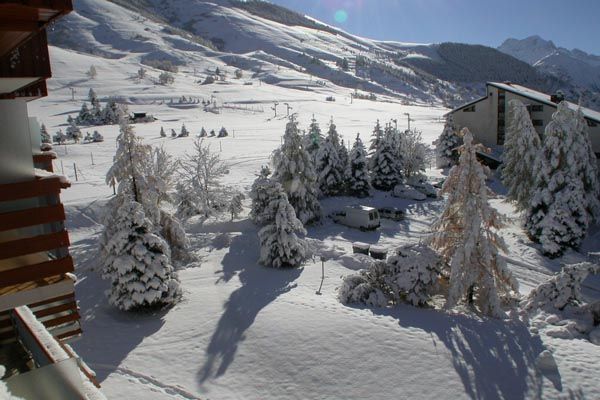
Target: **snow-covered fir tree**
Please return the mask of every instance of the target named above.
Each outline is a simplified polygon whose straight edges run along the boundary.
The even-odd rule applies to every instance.
[[[86,102],[84,102],[76,119],[77,124],[88,125],[92,125],[96,123],[96,118],[92,113],[88,107]]]
[[[178,136],[177,132],[173,129],[171,129],[171,136],[172,138],[176,138]]]
[[[281,185],[277,184],[276,191],[271,199],[268,207],[273,209],[274,219],[258,232],[261,248],[259,263],[269,267],[280,268],[298,267],[308,256],[308,247],[306,241],[298,235],[305,235],[306,233],[302,223],[296,216],[294,209],[289,202],[287,197]]]
[[[528,206],[531,199],[531,192],[535,186],[534,177],[535,173],[534,170],[536,159],[540,151],[541,145],[540,139],[531,121],[530,115],[525,106],[521,101],[515,99],[509,101],[508,114],[508,124],[506,132],[506,139],[504,145],[502,172],[502,181],[507,190],[507,198],[515,202],[518,210],[525,210]]]
[[[86,134],[83,140],[84,143],[92,143],[93,141],[93,137],[91,133],[90,132],[86,132]]]
[[[380,144],[383,140],[385,135],[383,130],[381,127],[380,122],[378,119],[374,128],[372,135],[368,153],[370,157],[375,153],[380,146]],[[371,167],[374,164],[370,164]]]
[[[320,220],[322,212],[320,204],[317,198],[317,178],[310,155],[303,147],[301,137],[299,133],[297,121],[292,117],[287,124],[282,146],[274,153],[273,160],[273,179],[280,183],[288,196],[289,201],[296,212],[297,218],[305,224]]]
[[[93,88],[90,88],[88,92],[88,100],[93,104],[96,100],[97,102],[97,95]]]
[[[486,185],[487,168],[477,161],[476,152],[484,146],[473,144],[473,137],[466,127],[461,132],[465,143],[460,149],[459,164],[451,169],[449,176],[442,189],[442,193],[448,195],[447,202],[444,211],[434,226],[430,242],[433,248],[438,249],[450,266],[449,293],[446,306],[450,308],[466,303],[476,303],[482,313],[495,317],[504,317],[501,303],[501,299],[518,292],[518,285],[499,254],[499,250],[506,251],[504,241],[496,232],[502,225],[502,218],[494,208],[490,206],[488,199],[491,191]]]
[[[200,138],[205,137],[207,137],[207,132],[204,127],[202,127],[199,135]]]
[[[182,126],[180,132],[178,136],[181,137],[189,137],[189,132],[186,127],[185,124],[182,124]]]
[[[347,190],[349,195],[356,197],[365,197],[369,196],[370,182],[367,160],[367,152],[358,134],[356,140],[349,155],[349,159],[346,172],[347,182]]]
[[[320,127],[313,114],[308,130],[304,138],[303,144],[305,149],[310,155],[313,160],[316,159],[317,153],[319,148],[324,140]]]
[[[162,136],[163,138],[167,136],[165,132],[164,127],[161,126],[160,133],[159,133],[161,138]]]
[[[169,247],[165,240],[153,233],[152,223],[146,218],[143,206],[124,193],[125,199],[116,211],[112,221],[111,234],[104,239],[103,277],[111,282],[111,287],[108,292],[110,303],[123,310],[131,310],[172,305],[176,302],[181,295],[178,278],[170,261],[170,252]]]
[[[546,126],[540,151],[533,169],[535,173],[535,185],[531,192],[531,200],[526,211],[526,229],[531,239],[540,243],[544,254],[550,257],[559,257],[568,248],[577,248],[585,236],[591,220],[589,212],[590,200],[586,194],[580,165],[583,159],[589,159],[585,148],[579,145],[581,141],[576,137],[578,125],[576,112],[571,110],[566,102],[561,102],[552,117],[552,121]]]
[[[44,123],[43,125],[42,123],[40,131],[41,139],[41,143],[52,143],[52,140],[49,133],[48,132],[46,127]]]
[[[371,175],[370,177],[373,188],[384,191],[390,191],[402,180],[402,176],[398,160],[396,156],[396,152],[392,147],[391,141],[385,138],[381,138],[378,145],[370,159],[371,171]]]
[[[95,66],[93,65],[91,65],[89,69],[86,73],[87,74],[89,78],[94,79],[96,78],[98,74]]]
[[[318,177],[317,179],[320,192],[324,196],[334,196],[343,194],[345,186],[345,165],[340,158],[340,148],[341,146],[335,125],[332,120],[325,140],[318,149],[316,157],[315,167]]]
[[[228,132],[225,127],[222,127],[219,132],[218,136],[219,138],[226,137],[228,136]]]
[[[67,138],[66,136],[60,128],[53,137],[53,142],[59,144],[63,144],[65,143]]]
[[[121,120],[127,113],[127,107],[124,105],[118,104],[116,98],[110,98],[104,108],[101,112],[100,119],[102,124],[110,125],[113,124],[119,124]]]
[[[243,209],[242,202],[245,198],[245,197],[242,193],[236,192],[232,197],[230,202],[228,206],[228,211],[231,215],[231,220],[233,221],[240,214]]]
[[[586,200],[586,208],[591,220],[598,222],[600,219],[600,173],[598,161],[592,147],[588,125],[582,112],[581,107],[579,107],[576,113],[575,141],[574,145],[577,150],[577,156],[573,159],[578,162],[578,172],[583,184]]]
[[[210,215],[216,206],[227,203],[220,180],[228,171],[227,167],[220,158],[218,154],[211,151],[210,146],[204,145],[202,139],[197,139],[194,143],[194,151],[186,155],[181,162],[181,167],[179,175],[178,196],[178,215],[194,215],[194,210],[201,210],[206,216]],[[191,208],[187,209],[189,201],[192,201]]]
[[[339,153],[339,158],[344,170],[345,171],[349,163],[349,154],[348,149],[344,140],[342,139],[340,144]]]
[[[93,133],[93,137],[92,135],[93,142],[102,142],[104,141],[104,137],[96,130]]]
[[[452,115],[447,115],[443,131],[435,142],[436,148],[436,164],[437,168],[444,168],[453,166],[458,164],[459,156],[458,148],[463,142],[455,126]]]
[[[251,206],[250,217],[257,225],[263,225],[270,222],[274,219],[274,215],[268,213],[268,207],[272,198],[276,195],[278,186],[280,188],[280,184],[270,178],[271,172],[268,166],[263,166],[257,177],[254,181],[249,195],[251,199]]]

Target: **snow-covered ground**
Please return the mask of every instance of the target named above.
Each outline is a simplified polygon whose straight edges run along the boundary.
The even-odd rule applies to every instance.
[[[308,229],[308,238],[317,249],[316,258],[299,269],[279,271],[260,267],[257,228],[247,218],[249,200],[241,217],[231,222],[228,215],[186,225],[197,261],[180,269],[184,300],[168,311],[149,314],[126,313],[109,306],[103,291],[108,288],[98,272],[98,244],[102,207],[113,191],[103,182],[115,151],[116,126],[95,127],[106,138],[103,143],[54,146],[59,158],[53,166],[71,180],[73,186],[63,193],[78,280],[76,288],[85,333],[73,347],[96,372],[108,399],[361,399],[435,398],[444,399],[597,398],[600,394],[597,367],[600,362],[600,348],[582,339],[565,340],[533,334],[520,322],[501,321],[402,306],[387,310],[344,306],[336,298],[341,277],[367,265],[368,259],[350,254],[353,240],[389,247],[422,240],[443,205],[441,201],[416,202],[396,199],[381,192],[368,199],[334,198],[322,201],[327,214],[347,204],[388,205],[407,209],[407,218],[400,222],[385,220],[376,232],[361,232],[330,221]],[[342,137],[351,142],[357,133],[367,142],[376,120],[397,119],[399,128],[406,127],[406,112],[429,144],[442,132],[444,108],[401,105],[396,102],[351,101],[348,88],[314,86],[291,70],[288,79],[298,81],[296,88],[268,85],[249,78],[199,86],[191,68],[182,68],[173,86],[157,86],[151,82],[159,73],[149,68],[149,78],[139,83],[131,78],[139,67],[135,54],[113,61],[52,47],[54,78],[49,81],[50,97],[29,104],[30,112],[48,127],[50,133],[65,127],[67,114],[76,115],[91,86],[102,100],[116,94],[130,102],[130,110],[154,114],[159,120],[153,123],[135,125],[137,135],[179,157],[191,150],[194,137],[204,126],[208,131],[225,126],[231,137],[205,139],[231,168],[224,182],[246,193],[262,165],[267,164],[272,151],[280,144],[286,123],[284,102],[289,104],[305,129],[313,114],[324,130],[332,116]],[[492,203],[510,218],[502,233],[511,250],[506,256],[524,294],[559,268],[561,262],[582,261],[585,251],[600,250],[600,231],[594,228],[580,253],[570,252],[561,259],[551,261],[543,257],[521,231],[514,209],[499,196]],[[245,107],[251,110],[222,108],[219,114],[204,112],[201,108],[183,109],[167,104],[183,95]],[[180,130],[183,122],[193,135],[187,138],[159,138],[160,128]],[[557,368],[537,367],[538,356],[545,348],[553,351]],[[321,256],[326,258],[322,295],[315,294],[321,282]],[[91,81],[84,73],[94,63],[99,76]],[[426,174],[439,178],[443,172],[430,168]],[[277,118],[271,109],[276,100],[279,104]],[[600,294],[596,290],[586,289],[588,297]],[[494,181],[494,189],[502,194],[502,188]],[[335,96],[336,102],[325,101],[326,96]],[[597,280],[585,283],[599,288]],[[71,100],[71,86],[75,91],[75,101]]]

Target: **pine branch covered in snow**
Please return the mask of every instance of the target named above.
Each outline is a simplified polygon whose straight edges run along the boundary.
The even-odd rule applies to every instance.
[[[581,293],[581,283],[587,278],[588,274],[600,274],[600,266],[587,262],[582,263],[572,264],[563,266],[561,271],[545,282],[542,283],[532,290],[526,298],[521,303],[522,309],[528,312],[534,311],[536,309],[549,310],[553,309],[562,310],[568,305],[579,306],[584,302]]]
[[[289,201],[296,212],[297,218],[304,224],[308,224],[320,220],[322,213],[320,204],[317,198],[317,178],[311,158],[307,151],[303,148],[301,136],[299,135],[298,124],[293,117],[287,124],[282,146],[273,154],[273,179],[280,183],[288,196]]]
[[[113,221],[112,234],[104,244],[106,257],[103,261],[103,277],[111,281],[111,288],[108,292],[110,303],[123,310],[129,310],[174,304],[181,295],[178,278],[170,262],[170,252],[169,247],[165,240],[152,232],[152,223],[146,218],[142,205],[132,200],[123,202],[117,210]]]
[[[437,284],[443,268],[443,263],[440,256],[426,245],[417,244],[415,245],[407,245],[397,249],[396,254],[390,257],[385,261],[378,261],[371,264],[368,269],[362,270],[357,274],[345,277],[338,293],[339,300],[344,304],[363,303],[370,306],[383,307],[389,304],[397,304],[404,301],[416,306],[424,306],[437,289]]]
[[[568,248],[577,248],[585,236],[592,217],[588,211],[596,200],[586,193],[584,182],[584,165],[590,161],[589,149],[581,144],[585,142],[577,137],[579,124],[576,112],[571,110],[566,102],[561,102],[552,117],[552,121],[546,126],[541,149],[533,169],[535,173],[535,186],[531,194],[531,200],[526,213],[526,229],[531,239],[540,243],[544,254],[550,257],[559,257]]]
[[[508,116],[508,125],[506,135],[506,140],[504,146],[504,162],[502,166],[502,181],[507,189],[507,197],[516,203],[518,209],[525,210],[531,201],[532,191],[535,185],[535,173],[534,169],[537,157],[541,149],[540,139],[531,121],[530,116],[525,106],[521,101],[515,99],[509,101]]]
[[[442,193],[448,195],[446,206],[442,214],[433,227],[433,233],[429,240],[432,247],[438,250],[450,266],[450,287],[446,307],[451,308],[462,303],[477,303],[481,312],[494,317],[504,316],[501,306],[501,298],[509,297],[518,290],[517,282],[508,269],[505,262],[499,255],[499,250],[506,251],[505,243],[496,231],[502,226],[502,218],[494,208],[489,205],[488,198],[491,192],[486,185],[487,168],[480,164],[475,154],[482,146],[473,144],[473,137],[466,127],[461,133],[464,139],[459,164],[451,169],[449,176],[442,189]]]

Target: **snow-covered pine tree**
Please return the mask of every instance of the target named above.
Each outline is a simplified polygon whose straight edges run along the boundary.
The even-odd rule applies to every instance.
[[[392,144],[389,138],[381,138],[377,147],[370,159],[371,169],[371,177],[370,177],[373,188],[384,191],[391,191],[402,179],[402,175],[396,154],[396,151],[392,148]]]
[[[311,157],[312,160],[315,160],[317,155],[318,150],[321,144],[324,140],[320,127],[313,114],[309,128],[307,133],[304,138],[304,147]]]
[[[76,122],[79,124],[86,125],[90,125],[94,123],[94,119],[88,107],[86,102],[84,102],[76,119]]]
[[[93,138],[92,134],[88,131],[85,136],[83,140],[84,143],[89,143],[93,142]]]
[[[88,92],[88,99],[92,105],[95,101],[97,101],[97,96],[93,88],[90,88]]]
[[[92,135],[93,142],[102,142],[104,141],[104,137],[96,130],[93,133],[93,137]]]
[[[201,129],[201,131],[199,135],[200,138],[205,137],[207,137],[207,132],[203,126]]]
[[[476,153],[483,146],[473,144],[473,137],[466,127],[461,132],[464,140],[458,165],[452,168],[442,190],[448,197],[445,209],[433,228],[433,233],[430,239],[431,246],[438,250],[450,266],[449,294],[446,305],[449,309],[463,303],[476,302],[481,312],[494,317],[503,317],[504,313],[501,306],[501,298],[509,296],[518,291],[518,284],[507,267],[505,262],[499,255],[499,250],[506,251],[504,241],[495,231],[502,226],[501,217],[495,209],[489,205],[488,198],[491,191],[486,185],[487,168],[480,164],[476,157]]]
[[[369,148],[369,152],[368,153],[370,158],[373,155],[379,147],[380,144],[383,140],[385,135],[383,130],[381,127],[379,119],[378,119],[374,128]]]
[[[585,236],[591,219],[587,209],[589,202],[586,198],[583,180],[580,171],[580,158],[588,156],[580,146],[576,134],[578,122],[575,111],[570,110],[567,102],[561,102],[552,117],[552,121],[547,125],[543,137],[541,149],[533,169],[535,173],[535,186],[531,192],[531,200],[526,212],[526,229],[530,238],[541,244],[543,253],[550,257],[557,257],[563,254],[568,247],[577,248]]]
[[[515,202],[518,210],[525,210],[528,206],[531,199],[531,192],[535,186],[534,177],[535,173],[534,170],[536,159],[540,151],[541,143],[539,136],[533,126],[529,113],[524,104],[520,101],[516,99],[509,101],[508,114],[508,123],[503,155],[504,160],[501,171],[502,173],[502,181],[507,190],[507,198]]]
[[[281,185],[277,184],[276,191],[270,202],[269,208],[273,210],[274,218],[270,223],[262,228],[258,233],[261,246],[261,252],[259,262],[268,267],[281,268],[298,267],[308,256],[308,246],[304,239],[297,235],[305,235],[306,233],[301,221],[297,218],[294,209],[289,202],[287,197]]]
[[[274,216],[267,213],[269,203],[276,193],[275,187],[281,185],[270,178],[271,172],[268,166],[263,166],[259,174],[252,184],[251,190],[249,195],[251,199],[251,206],[250,217],[257,225],[263,225],[273,220]]]
[[[104,246],[103,277],[111,281],[111,287],[108,293],[110,303],[123,310],[134,310],[152,307],[168,306],[174,304],[181,295],[178,278],[171,264],[169,247],[165,240],[153,233],[152,224],[146,217],[142,205],[135,201],[128,194],[123,194],[126,198],[120,205],[112,219],[111,236],[105,236]]]
[[[228,206],[228,211],[231,215],[231,220],[233,221],[240,214],[243,209],[242,202],[245,198],[245,197],[242,193],[238,192],[237,191],[232,197],[230,202]]]
[[[53,142],[59,144],[63,144],[65,143],[67,138],[66,136],[60,128],[59,130],[53,137]]]
[[[182,124],[181,130],[178,136],[179,137],[189,137],[189,132],[186,127],[185,124]]]
[[[346,172],[346,176],[348,181],[347,189],[350,196],[361,197],[365,197],[369,196],[370,182],[367,161],[367,152],[358,134],[357,135],[356,140],[350,153]]]
[[[578,162],[578,169],[579,175],[582,180],[584,190],[586,198],[586,208],[591,220],[598,222],[600,219],[600,173],[598,161],[593,150],[589,134],[589,128],[582,112],[581,107],[579,107],[576,113],[575,142],[575,146],[577,150],[577,154],[573,161]]]
[[[167,136],[166,134],[163,126],[161,126],[160,133],[160,137],[164,137],[163,138]]]
[[[347,146],[344,140],[342,138],[339,150],[339,157],[344,171],[346,170],[349,162],[349,154]]]
[[[320,192],[324,196],[334,196],[343,194],[345,186],[345,164],[340,160],[339,155],[341,146],[335,125],[331,119],[330,127],[324,142],[322,143],[317,152],[315,166],[318,175],[317,180]]]
[[[222,127],[219,132],[218,135],[219,138],[226,137],[228,136],[228,133],[225,127]]]
[[[178,136],[177,132],[173,129],[171,129],[171,136],[172,138],[176,138]]]
[[[43,125],[42,123],[40,131],[41,139],[41,143],[52,143],[52,141],[49,133],[48,132],[46,127],[44,123]]]
[[[89,69],[86,73],[89,78],[94,79],[96,78],[98,74],[95,66],[93,65],[91,65]]]
[[[446,119],[443,131],[435,142],[436,148],[436,162],[437,168],[446,168],[458,164],[459,156],[458,148],[463,142],[455,126],[452,115],[448,115]]]
[[[111,97],[106,104],[104,109],[102,109],[100,117],[101,124],[111,125],[112,124],[120,124],[122,119],[128,114],[127,107],[124,105],[118,104],[116,99]]]
[[[322,212],[320,204],[317,198],[317,178],[310,155],[303,147],[301,137],[299,133],[297,122],[293,116],[286,125],[286,129],[282,146],[274,153],[273,160],[273,179],[280,183],[288,196],[289,201],[294,209],[299,220],[304,224],[308,224],[320,220]]]

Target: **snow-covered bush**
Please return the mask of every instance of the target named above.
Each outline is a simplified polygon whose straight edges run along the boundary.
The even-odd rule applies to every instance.
[[[476,303],[482,313],[495,317],[504,317],[500,299],[512,297],[518,290],[518,284],[507,267],[504,259],[499,256],[499,250],[506,251],[506,247],[502,238],[496,232],[502,225],[502,216],[487,202],[491,191],[486,185],[487,168],[478,162],[476,152],[481,149],[481,145],[473,145],[473,135],[465,127],[461,132],[465,143],[460,149],[461,154],[458,165],[452,168],[441,192],[449,196],[444,211],[433,227],[433,233],[429,241],[432,247],[440,251],[443,258],[450,266],[449,296],[446,305],[448,309],[463,303]]]
[[[424,306],[437,289],[439,277],[443,269],[443,263],[441,257],[437,253],[427,246],[422,244],[405,245],[398,249],[395,255],[391,256],[385,261],[378,261],[371,264],[368,269],[344,278],[344,281],[338,292],[338,298],[343,304],[356,303],[362,303],[372,306],[381,307],[391,304],[397,304],[404,301],[416,306]]]
[[[219,132],[217,137],[221,138],[223,137],[227,137],[228,135],[228,133],[225,127],[222,127]]]
[[[299,135],[298,124],[293,117],[287,124],[282,146],[274,153],[272,161],[273,165],[273,179],[280,183],[288,196],[289,201],[296,213],[298,219],[304,224],[315,222],[320,220],[322,213],[320,204],[317,198],[317,178],[311,158],[307,151],[303,148],[301,136]]]
[[[102,142],[104,141],[104,137],[97,131],[94,131],[92,137],[92,141],[95,142]]]
[[[175,79],[174,75],[169,72],[165,71],[164,71],[162,72],[161,72],[158,78],[158,83],[162,85],[170,85],[174,83]]]
[[[66,137],[68,140],[72,140],[76,143],[78,143],[83,137],[83,135],[81,131],[77,126],[75,122],[76,121],[72,119],[70,123],[70,125],[66,130]]]
[[[150,307],[171,305],[175,303],[181,294],[178,278],[170,262],[170,252],[169,247],[165,240],[152,232],[152,225],[145,215],[142,205],[130,199],[126,199],[116,211],[116,215],[113,219],[112,234],[104,244],[103,277],[111,281],[111,288],[108,292],[110,303],[123,310],[132,310]]]
[[[46,126],[43,123],[40,130],[41,140],[42,145],[43,144],[48,144],[52,143],[52,141],[50,135],[47,130]]]
[[[589,211],[598,200],[586,193],[583,170],[587,169],[582,165],[590,162],[589,148],[582,145],[586,141],[579,138],[577,113],[571,110],[566,102],[561,102],[552,117],[552,121],[546,126],[541,149],[533,169],[535,173],[535,186],[531,193],[531,200],[526,213],[526,229],[531,239],[540,243],[544,254],[550,257],[559,257],[568,248],[577,248],[585,236],[592,217]]]
[[[349,155],[349,159],[346,172],[347,181],[347,190],[349,195],[357,197],[365,197],[369,196],[370,183],[367,160],[367,152],[358,134],[357,138]]]
[[[59,129],[59,130],[53,137],[53,142],[59,144],[63,144],[65,143],[67,138],[63,131]]]
[[[438,168],[450,167],[454,165],[458,164],[459,156],[458,148],[462,143],[462,139],[459,135],[455,126],[452,115],[448,115],[442,132],[435,143],[436,147],[436,164]]]
[[[579,306],[583,304],[583,299],[581,293],[581,283],[587,278],[588,274],[600,274],[600,266],[587,262],[582,263],[572,264],[563,266],[560,272],[555,275],[532,290],[526,298],[521,303],[521,308],[526,311],[530,312],[537,309],[548,310],[563,310],[567,305],[575,306]]]
[[[401,160],[399,168],[405,178],[410,178],[418,175],[426,169],[427,153],[427,148],[422,139],[421,132],[415,129],[411,129],[399,134],[399,151],[397,156],[397,160]]]
[[[281,185],[277,185],[278,189],[269,206],[273,211],[275,218],[268,224],[261,229],[258,234],[261,246],[261,250],[259,262],[266,266],[277,268],[298,267],[308,256],[308,247],[306,241],[297,235],[305,235],[306,233],[301,221],[296,217],[294,209],[289,202],[285,193]]]
[[[94,79],[96,78],[98,74],[95,66],[93,65],[91,65],[89,69],[86,73],[86,74],[90,79]]]
[[[162,136],[163,138],[167,136],[165,130],[163,129],[165,128],[161,126],[160,133],[159,133],[161,138]]]
[[[535,185],[535,161],[540,151],[541,144],[540,139],[531,121],[530,116],[525,106],[521,101],[515,99],[509,101],[508,116],[508,124],[506,134],[506,139],[504,145],[504,161],[502,167],[502,181],[507,189],[507,197],[514,202],[519,210],[526,210],[531,200],[531,193]]]
[[[189,137],[189,132],[186,127],[185,124],[182,124],[181,130],[178,136],[179,137]]]

